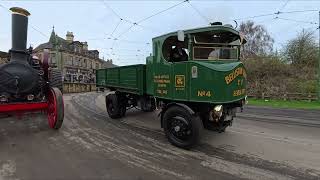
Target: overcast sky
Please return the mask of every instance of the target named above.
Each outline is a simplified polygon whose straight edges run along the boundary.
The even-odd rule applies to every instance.
[[[251,0],[243,1],[218,1],[192,0],[189,2],[180,3],[183,1],[146,1],[76,1],[52,1],[27,0],[22,1],[0,1],[0,5],[9,8],[15,6],[22,7],[28,10],[32,14],[29,18],[28,45],[31,44],[35,47],[40,44],[48,41],[53,25],[57,34],[65,39],[66,31],[73,31],[76,40],[81,41],[87,41],[90,49],[99,49],[101,58],[113,58],[114,63],[120,65],[140,63],[144,63],[146,55],[151,52],[151,39],[156,36],[178,30],[198,27],[207,26],[208,22],[221,21],[225,24],[234,24],[232,20],[242,18],[281,11],[283,12],[299,10],[320,10],[320,1],[298,1],[292,0],[274,1],[255,1]],[[307,12],[280,14],[279,17],[284,19],[275,19],[276,15],[258,17],[251,19],[257,23],[264,25],[268,31],[275,40],[275,48],[279,49],[290,39],[296,36],[296,34],[304,28],[315,31],[315,38],[318,38],[317,24],[319,20],[319,16],[318,12],[311,12]],[[8,51],[11,46],[11,19],[10,12],[0,6],[0,51]],[[173,6],[178,5],[164,12],[144,20],[146,18],[156,13]],[[133,25],[134,22],[138,22],[138,25]],[[122,22],[118,16],[124,19]],[[239,23],[244,20],[238,20]],[[127,30],[132,26],[131,30]],[[195,9],[199,10],[200,14]],[[112,40],[115,38],[119,40]]]

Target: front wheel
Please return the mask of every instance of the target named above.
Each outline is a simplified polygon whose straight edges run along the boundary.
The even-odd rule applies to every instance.
[[[199,141],[201,136],[201,132],[203,128],[202,123],[199,117],[191,114],[185,109],[179,106],[171,106],[164,112],[163,119],[163,125],[166,136],[171,144],[172,144],[178,147],[186,149],[189,149],[196,145]]]
[[[60,129],[62,125],[64,117],[64,109],[63,96],[61,92],[58,88],[54,87],[52,88],[51,88],[48,94],[48,107],[47,111],[49,127],[53,129]]]

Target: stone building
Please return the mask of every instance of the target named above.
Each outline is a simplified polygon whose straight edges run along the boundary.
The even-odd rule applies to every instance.
[[[0,51],[0,64],[6,63],[8,60],[9,54],[5,52]]]
[[[96,70],[102,68],[113,67],[112,60],[105,61],[99,58],[99,50],[89,50],[87,42],[74,41],[74,36],[72,32],[67,32],[66,39],[61,38],[55,33],[53,28],[50,38],[48,42],[41,44],[34,49],[34,55],[37,55],[42,60],[44,51],[49,51],[49,63],[51,67],[60,69],[62,71],[64,80],[65,82],[78,83],[95,83],[95,74]]]

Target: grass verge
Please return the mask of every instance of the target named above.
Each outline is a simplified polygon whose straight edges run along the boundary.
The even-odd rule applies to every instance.
[[[249,98],[248,101],[248,105],[261,106],[267,106],[279,108],[283,108],[302,109],[316,109],[320,110],[320,103],[318,102],[299,101],[291,100],[293,101],[275,100],[269,100],[255,99]]]

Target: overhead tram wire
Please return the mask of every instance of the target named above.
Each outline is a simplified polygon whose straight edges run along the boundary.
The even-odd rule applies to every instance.
[[[122,35],[130,31],[134,26],[138,26],[144,29],[149,29],[144,26],[140,25],[138,25],[138,24],[131,21],[125,18],[124,18],[121,16],[112,8],[104,1],[102,1],[105,7],[111,11],[115,16],[119,18],[120,21],[119,22],[116,26],[112,32],[109,36],[111,36],[107,39],[111,39],[111,37],[113,38],[113,42],[111,48],[111,50],[114,46],[116,42],[114,41],[123,41],[119,39]],[[116,37],[113,36],[113,35],[118,28],[118,27],[122,21],[123,21],[129,24],[132,24],[129,28],[122,32]],[[157,30],[153,29],[151,31],[153,32]]]
[[[120,19],[120,20],[125,22],[129,24],[136,25],[142,28],[152,31],[152,32],[156,31],[158,31],[153,28],[151,28],[144,26],[143,26],[132,21],[121,16],[112,8],[104,1],[102,1],[104,5],[107,9],[111,10],[112,13]]]
[[[139,26],[140,24],[141,23],[151,18],[167,11],[184,3],[189,1],[190,0],[185,0],[183,1],[178,3],[165,9],[160,11],[156,13],[146,17],[134,23],[128,28],[119,35],[118,36],[117,38],[119,38],[128,32],[135,26]]]
[[[45,34],[36,28],[32,25],[31,24],[31,28],[43,36],[47,38],[49,38],[49,36]]]
[[[114,33],[117,29],[120,24],[123,20],[122,17],[115,27],[110,35],[112,37]]]
[[[284,4],[279,10],[280,11],[282,11],[286,6],[290,0],[287,0]]]
[[[115,38],[114,37],[114,41],[112,45],[112,50],[115,44],[116,39],[117,40],[125,34],[129,32],[134,26],[139,26],[145,28],[145,27],[140,25],[140,23],[149,19],[164,12],[169,10],[181,4],[189,1],[190,0],[185,0],[181,2],[167,8],[158,12],[147,17],[142,19],[141,20],[137,22],[133,22],[123,18],[117,13],[107,4],[106,5],[105,1],[102,1],[105,6],[106,7],[111,10],[111,12],[119,18],[122,19],[128,23],[131,23],[132,25],[121,33]]]
[[[202,18],[207,22],[208,22],[209,25],[211,23],[209,19],[200,12],[195,6],[191,4],[190,0],[187,1],[191,8]]]
[[[261,17],[272,16],[276,14],[274,13],[269,13],[267,14],[263,14],[254,16],[250,16],[242,18],[232,19],[236,21],[239,20],[252,19]]]
[[[285,20],[299,23],[313,24],[319,24],[315,22],[305,21],[298,20],[285,18],[277,17],[277,19]]]
[[[149,16],[138,21],[137,24],[141,24],[140,23],[145,21],[151,18],[160,14],[169,10],[182,4],[189,1],[190,0],[185,0],[183,1],[178,3],[165,9],[158,12]]]
[[[310,12],[317,12],[320,10],[314,9],[310,10],[300,10],[290,11],[278,12],[276,13],[286,14],[295,13]]]
[[[102,2],[106,8],[109,8],[107,9],[112,10],[110,11],[120,19],[124,19],[116,12],[106,3],[104,2],[106,1],[102,0]]]
[[[287,11],[282,11],[284,12],[279,11],[272,13],[262,14],[254,16],[250,16],[241,18],[233,19],[234,20],[238,20],[253,19],[263,17],[276,15],[283,14],[297,13],[308,12],[315,12],[320,10],[316,10],[312,9],[314,10],[303,10]]]
[[[133,25],[132,25],[128,28],[119,34],[116,39],[120,38],[122,36],[131,30],[135,25],[134,23]]]
[[[279,8],[278,12],[280,12],[284,9],[287,4],[288,4],[289,0],[288,0]],[[278,17],[278,15],[276,15],[275,19],[279,18]]]
[[[47,38],[49,38],[49,36],[39,30],[40,29],[36,27],[31,24],[30,25],[30,26],[33,30],[37,32],[43,36]],[[9,10],[10,9],[0,4],[0,7],[4,9],[10,13],[12,12]]]

